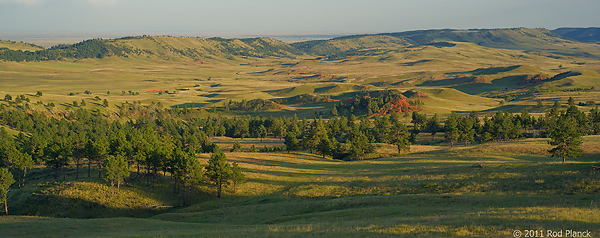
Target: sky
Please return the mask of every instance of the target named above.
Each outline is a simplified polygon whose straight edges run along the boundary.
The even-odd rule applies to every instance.
[[[3,34],[19,32],[66,32],[70,33],[93,32],[116,32],[127,35],[137,35],[164,32],[181,32],[200,35],[255,34],[350,34],[396,32],[414,30],[451,28],[456,29],[525,27],[532,28],[584,27],[599,26],[600,16],[597,12],[600,7],[600,0],[384,0],[126,0],[0,0],[0,39]]]

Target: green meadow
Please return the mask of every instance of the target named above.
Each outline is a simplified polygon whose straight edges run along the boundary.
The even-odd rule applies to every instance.
[[[585,137],[585,155],[579,160],[562,163],[544,154],[548,146],[545,139],[529,139],[512,142],[450,147],[444,146],[414,146],[411,153],[374,160],[347,162],[321,158],[313,154],[280,152],[268,153],[252,153],[246,152],[226,153],[228,160],[238,162],[248,177],[248,182],[239,186],[236,194],[229,187],[224,199],[216,199],[212,188],[206,187],[197,195],[195,205],[180,208],[176,196],[160,196],[167,188],[160,184],[151,189],[136,185],[124,186],[117,198],[111,198],[108,185],[97,180],[48,183],[40,187],[35,184],[46,180],[31,181],[23,188],[15,188],[14,197],[22,190],[37,189],[32,196],[12,203],[11,209],[30,206],[42,209],[45,204],[56,218],[31,216],[2,216],[0,226],[5,236],[96,237],[162,237],[185,236],[253,237],[274,236],[349,236],[353,237],[376,236],[406,236],[507,237],[515,230],[589,230],[598,235],[600,219],[598,191],[600,187],[600,174],[591,169],[600,150],[600,138],[596,136]],[[56,196],[43,205],[32,202],[43,196]],[[92,207],[80,212],[82,203],[91,203]],[[207,162],[207,156],[201,156],[200,161]],[[483,164],[483,168],[472,166],[477,163]]]

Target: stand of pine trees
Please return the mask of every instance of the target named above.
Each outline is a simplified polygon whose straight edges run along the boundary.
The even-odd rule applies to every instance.
[[[49,112],[29,109],[21,104],[0,105],[0,159],[0,167],[9,168],[16,181],[15,187],[24,185],[27,178],[27,173],[35,164],[43,165],[58,178],[66,179],[66,170],[74,167],[76,180],[84,176],[90,177],[92,166],[99,171],[98,177],[103,177],[118,187],[122,181],[141,182],[145,180],[146,186],[153,186],[157,175],[170,173],[173,177],[174,191],[188,193],[187,202],[194,187],[201,182],[217,181],[208,174],[208,168],[199,168],[191,158],[200,153],[217,153],[218,147],[208,139],[214,136],[224,136],[243,139],[249,137],[257,138],[274,137],[285,141],[287,152],[301,149],[326,157],[338,159],[365,159],[373,152],[373,143],[388,143],[397,147],[399,153],[409,149],[417,133],[443,134],[450,145],[512,140],[525,137],[551,137],[554,148],[550,152],[555,156],[565,159],[580,156],[580,136],[591,134],[600,134],[600,110],[596,108],[587,113],[581,112],[575,104],[562,111],[556,106],[543,115],[535,118],[525,111],[519,114],[498,112],[490,117],[480,117],[476,111],[466,115],[451,114],[444,122],[436,114],[431,117],[414,111],[412,130],[402,122],[398,113],[359,120],[354,116],[310,120],[293,117],[225,117],[209,115],[203,109],[163,109],[158,105],[143,106],[139,103],[118,105],[120,114],[106,114],[80,107],[70,111],[60,111],[49,108]],[[132,166],[135,171],[128,175],[119,169],[123,166]],[[15,136],[9,135],[4,126],[22,132]],[[227,182],[219,182],[221,188]],[[81,170],[86,167],[87,173]]]

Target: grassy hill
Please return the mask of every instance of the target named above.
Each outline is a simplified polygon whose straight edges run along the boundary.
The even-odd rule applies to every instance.
[[[233,237],[306,236],[390,237],[439,236],[472,237],[511,237],[514,230],[590,230],[595,234],[600,233],[600,215],[598,211],[599,173],[592,169],[600,153],[600,137],[585,136],[582,157],[564,164],[549,156],[547,139],[523,139],[512,141],[448,146],[441,131],[433,137],[424,130],[416,139],[419,143],[404,154],[398,154],[394,146],[374,143],[377,159],[348,162],[322,158],[305,152],[226,153],[228,160],[237,162],[249,179],[235,194],[229,186],[224,199],[217,199],[211,186],[203,184],[189,207],[182,207],[182,197],[174,193],[169,174],[158,176],[155,187],[148,186],[144,177],[124,184],[118,197],[110,197],[110,186],[92,170],[93,178],[82,176],[74,182],[74,169],[67,169],[66,181],[55,177],[53,171],[36,168],[30,171],[25,187],[10,189],[9,213],[19,216],[0,216],[0,236],[144,237],[203,236]],[[269,38],[235,39],[147,36],[105,40],[97,39],[21,54],[34,60],[2,61],[0,69],[0,98],[9,93],[14,99],[0,103],[62,119],[65,111],[83,107],[117,120],[128,121],[127,110],[135,108],[131,113],[140,113],[157,108],[203,107],[195,116],[212,118],[245,116],[314,118],[320,112],[326,121],[334,105],[357,95],[374,95],[389,90],[422,92],[420,113],[439,114],[442,120],[453,111],[464,114],[476,109],[482,117],[501,111],[517,113],[524,109],[540,115],[556,102],[564,104],[570,96],[577,102],[597,101],[600,96],[600,62],[596,57],[598,46],[567,40],[544,29],[520,29],[494,30],[439,30],[343,37],[325,41],[304,42],[290,45]],[[229,101],[248,102],[255,99],[262,105],[277,100],[283,104],[274,111],[228,110],[224,107]],[[250,138],[239,139],[244,149],[283,146],[283,140],[271,137],[266,139]],[[237,139],[225,137],[210,138],[226,152]],[[400,120],[410,126],[410,113],[403,113]],[[207,164],[208,154],[199,154],[203,167]],[[13,135],[20,133],[17,129],[2,125]],[[0,52],[16,52],[21,45]],[[20,94],[30,101],[15,101]],[[586,113],[593,106],[579,106]],[[535,108],[538,99],[544,105]],[[101,105],[105,98],[109,107]]]
[[[596,27],[591,27],[587,28],[559,28],[552,31],[554,33],[562,36],[566,38],[576,40],[581,42],[594,43],[600,43],[600,28]]]
[[[351,52],[364,49],[371,49],[376,48],[387,49],[400,47],[409,45],[407,41],[394,37],[382,35],[359,35],[355,36],[351,36],[341,37],[330,40],[321,40],[292,43],[291,46],[310,54],[331,56],[335,56],[347,52]]]
[[[21,42],[8,41],[0,40],[0,50],[3,48],[16,51],[34,51],[43,50],[43,47],[38,46],[33,44]]]
[[[212,38],[208,39],[180,37],[156,36],[144,36],[140,37],[128,37],[117,39],[92,39],[71,45],[58,45],[45,50],[40,50],[33,52],[20,52],[10,48],[0,52],[0,59],[12,61],[29,61],[73,59],[103,58],[112,56],[127,57],[159,57],[166,60],[200,60],[233,59],[237,57],[255,57],[259,58],[276,57],[293,58],[304,53],[280,41],[268,38],[234,39]]]
[[[54,102],[58,109],[70,109],[74,101],[85,100],[90,107],[117,112],[122,103],[138,101],[146,105],[160,102],[167,107],[184,106],[221,107],[229,100],[274,99],[312,93],[326,95],[338,100],[351,97],[354,92],[390,89],[406,90],[424,88],[453,88],[465,93],[495,98],[499,96],[524,99],[513,103],[534,105],[537,98],[565,100],[576,91],[582,93],[576,97],[582,101],[595,100],[596,92],[600,87],[597,74],[600,69],[600,63],[595,59],[492,48],[464,42],[448,42],[440,45],[398,46],[394,48],[361,49],[354,52],[358,55],[327,59],[316,59],[311,55],[261,56],[258,44],[267,49],[269,45],[282,46],[281,51],[268,51],[274,54],[281,52],[285,53],[284,47],[290,47],[280,42],[267,39],[233,40],[162,37],[137,37],[112,40],[96,40],[94,44],[109,47],[99,49],[124,49],[121,56],[107,54],[106,57],[35,62],[4,62],[0,72],[0,95],[26,95],[32,100],[28,107],[39,110],[49,110],[46,106],[49,102]],[[327,106],[316,108],[298,104],[272,115],[312,115],[311,110],[328,111]],[[565,72],[582,72],[582,76],[569,75],[557,81],[522,84],[527,78],[542,75],[551,78]],[[234,44],[247,52],[256,52],[255,58],[225,51],[224,44]],[[70,54],[81,52],[75,49],[92,41],[59,49]],[[453,104],[447,103],[445,107],[432,110],[446,113],[453,110]],[[110,107],[104,108],[95,100],[96,96],[109,101]],[[36,91],[43,91],[43,97],[34,97]],[[428,106],[425,100],[425,111]]]
[[[514,28],[510,29],[482,29],[460,30],[447,29],[437,30],[424,30],[393,33],[387,33],[372,35],[362,35],[347,37],[336,38],[331,40],[302,42],[293,44],[292,45],[297,48],[313,54],[326,55],[323,49],[331,49],[333,45],[343,42],[356,46],[358,42],[360,47],[351,47],[349,48],[337,47],[332,52],[339,55],[342,51],[348,54],[356,50],[370,48],[381,48],[377,43],[382,41],[380,40],[374,42],[373,39],[384,39],[389,42],[388,46],[394,47],[400,45],[424,45],[447,41],[458,42],[471,42],[482,46],[495,48],[531,51],[573,56],[579,56],[596,58],[600,58],[600,47],[597,45],[592,45],[584,44],[567,39],[549,30],[541,28],[532,29],[524,28]],[[394,40],[386,37],[393,37],[398,39]],[[438,45],[438,47],[443,47],[443,45]]]

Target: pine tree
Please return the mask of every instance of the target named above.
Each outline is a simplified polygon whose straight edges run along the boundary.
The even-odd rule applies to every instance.
[[[414,128],[418,129],[420,132],[421,128],[426,121],[427,116],[425,115],[427,114],[420,114],[416,111],[413,111],[412,115],[412,119],[411,123],[415,124],[414,125]]]
[[[471,143],[474,139],[475,131],[474,126],[474,122],[472,118],[470,117],[460,117],[458,121],[458,125],[459,138],[465,143],[465,147],[470,141]]]
[[[242,151],[242,146],[240,142],[236,140],[233,145],[232,150],[231,148],[230,152],[238,152]]]
[[[568,105],[571,106],[575,106],[575,103],[573,98],[571,97],[569,97],[568,101]]]
[[[8,214],[7,196],[10,186],[16,181],[13,179],[13,175],[9,172],[7,168],[0,168],[0,202],[4,202],[5,212],[7,216]]]
[[[261,139],[261,144],[263,140],[263,138],[265,138],[267,134],[266,126],[265,128],[265,126],[261,124],[258,128],[258,134]]]
[[[297,150],[299,147],[299,143],[295,135],[296,134],[289,132],[285,137],[285,141],[284,143],[288,152],[291,151]]]
[[[282,139],[282,137],[285,133],[286,135],[286,129],[283,124],[283,123],[280,119],[276,118],[273,121],[272,125],[271,125],[274,136],[280,138],[278,139]]]
[[[453,113],[448,117],[444,127],[445,131],[445,138],[451,143],[451,147],[453,147],[454,142],[455,142],[459,139],[458,123],[457,119],[458,117],[455,112],[451,112]]]
[[[350,133],[351,134],[350,147],[350,154],[352,157],[361,159],[363,156],[373,151],[373,147],[369,142],[368,138],[360,131],[356,125],[355,126]]]
[[[410,142],[408,128],[404,124],[397,120],[392,121],[392,128],[389,135],[388,136],[388,143],[392,144],[397,146],[398,152],[399,153],[400,153],[404,150],[410,151],[410,147],[411,143]]]
[[[184,188],[184,202],[187,206],[191,204],[191,200],[193,187],[201,183],[204,177],[203,170],[200,163],[193,153],[186,153],[177,147],[173,153],[172,161],[173,167],[173,175],[175,182],[175,189],[176,191],[180,185]]]
[[[120,154],[114,156],[110,156],[104,161],[104,165],[105,173],[104,178],[111,183],[111,193],[114,197],[114,192],[113,188],[116,182],[117,186],[117,194],[119,191],[121,182],[123,182],[124,178],[129,176],[129,172],[128,168],[127,163],[124,156]]]
[[[222,196],[222,188],[229,184],[229,180],[231,179],[232,175],[231,167],[227,162],[225,154],[221,150],[216,150],[211,156],[210,161],[209,159],[209,164],[206,168],[206,175],[217,187],[217,193],[219,198],[223,197]]]
[[[534,107],[538,108],[542,108],[543,107],[543,103],[542,100],[538,99],[536,103],[536,106]]]
[[[567,157],[572,158],[578,157],[582,155],[582,148],[581,150],[582,141],[580,132],[578,131],[577,124],[574,118],[569,116],[566,114],[561,114],[554,126],[550,129],[549,134],[551,139],[552,140],[548,142],[550,145],[557,146],[548,151],[555,157],[562,158],[564,163]]]
[[[234,193],[238,192],[237,191],[237,185],[240,184],[244,183],[246,182],[246,178],[244,174],[242,173],[241,169],[237,163],[235,162],[233,162],[231,170],[232,170],[232,179],[231,179],[233,183]]]
[[[21,174],[19,184],[18,182],[19,187],[24,186],[27,170],[33,168],[34,162],[31,156],[31,155],[22,152],[17,150],[14,150],[11,156],[11,167],[18,171],[21,171]]]
[[[335,149],[333,144],[327,135],[326,133],[324,136],[322,136],[320,140],[318,146],[317,144],[316,150],[325,158],[326,155],[332,155],[333,150]]]
[[[426,124],[426,129],[431,133],[432,137],[432,142],[434,138],[436,133],[442,129],[442,125],[440,123],[439,117],[437,113],[429,120],[428,120]]]

